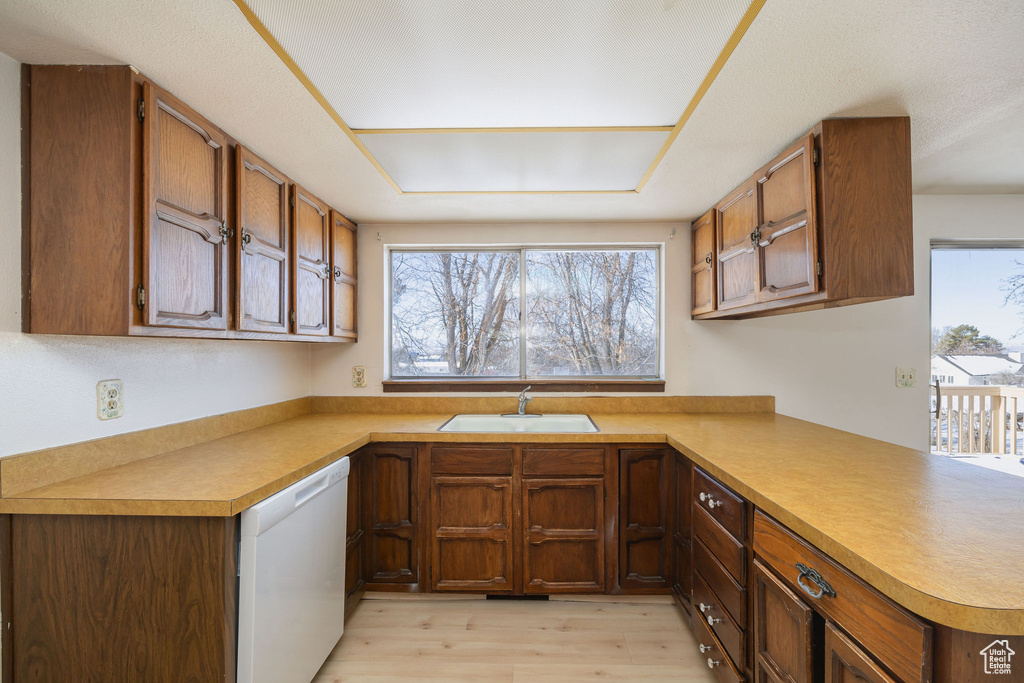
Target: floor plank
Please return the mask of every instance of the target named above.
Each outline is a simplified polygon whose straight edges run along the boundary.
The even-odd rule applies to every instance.
[[[713,679],[697,649],[696,642],[674,604],[660,596],[592,596],[540,601],[487,601],[474,596],[419,595],[414,600],[402,595],[390,600],[390,594],[367,594],[346,623],[345,634],[312,683],[377,683],[411,681],[485,681],[498,683],[610,681],[713,683]]]

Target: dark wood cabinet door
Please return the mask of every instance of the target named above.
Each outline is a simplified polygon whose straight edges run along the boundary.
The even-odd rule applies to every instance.
[[[438,476],[431,479],[431,511],[433,531],[431,580],[433,590],[509,592],[513,589],[513,490],[511,477]]]
[[[825,683],[897,683],[896,680],[883,671],[870,657],[830,622],[825,623]]]
[[[561,479],[524,479],[522,485],[523,559],[524,589],[527,594],[571,593],[579,592],[599,593],[604,591],[605,561],[604,528],[604,480],[599,478]]]
[[[290,237],[290,212],[288,208],[288,180],[283,174],[241,145],[236,145],[237,254],[236,317],[238,328],[244,330],[287,334],[289,327],[290,299],[290,282],[288,256]]]
[[[297,184],[292,184],[292,224],[293,230],[292,275],[294,323],[292,327],[292,333],[317,336],[330,336],[330,291],[332,279],[330,271],[331,239],[330,207]]]
[[[813,610],[760,563],[755,560],[754,582],[755,667],[757,682],[800,683],[813,683]]]
[[[228,325],[228,307],[227,139],[224,133],[172,96],[148,82],[144,85],[145,119],[143,140],[144,170],[143,195],[143,281],[145,289],[144,320],[147,325],[215,330],[226,330]]]
[[[619,546],[619,583],[621,588],[636,589],[669,587],[668,572],[668,495],[670,451],[663,449],[632,449],[620,451]]]
[[[353,341],[357,340],[357,239],[356,226],[338,212],[331,210],[332,234],[332,313],[331,317],[332,323],[331,332],[333,336]]]
[[[815,205],[814,137],[809,133],[756,174],[758,189],[759,225],[757,229],[758,255],[758,301],[769,301],[816,292],[818,288],[817,263],[817,225]]]
[[[368,519],[369,542],[367,576],[370,583],[388,583],[413,584],[419,582],[417,534],[417,476],[416,449],[412,447],[397,447],[375,446],[367,449],[369,482]]]
[[[715,231],[716,211],[711,209],[693,223],[691,230],[691,288],[692,308],[691,313],[695,315],[713,311],[716,305],[715,286],[715,266],[717,261],[715,247]]]
[[[359,600],[366,584],[367,550],[367,541],[364,496],[367,485],[366,465],[367,461],[365,451],[356,451],[350,455],[350,472],[348,482],[346,550],[346,616],[352,612]]]
[[[673,591],[679,599],[686,603],[690,603],[692,590],[691,523],[691,496],[692,462],[681,453],[675,452],[673,457],[671,502],[672,516],[672,564],[671,571]]]
[[[715,227],[717,259],[717,310],[724,310],[755,303],[757,298],[756,284],[757,276],[757,263],[752,237],[757,224],[756,182],[752,178],[716,206],[717,219]]]

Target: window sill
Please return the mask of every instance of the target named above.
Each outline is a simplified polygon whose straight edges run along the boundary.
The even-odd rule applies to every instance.
[[[403,379],[383,381],[383,393],[425,392],[518,392],[530,385],[532,392],[648,392],[665,393],[665,380],[623,379],[546,379],[524,380],[507,379],[499,380],[477,379]]]

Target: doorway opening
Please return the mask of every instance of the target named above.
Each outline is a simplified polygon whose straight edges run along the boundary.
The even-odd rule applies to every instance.
[[[932,242],[931,263],[931,354],[930,401],[931,419],[930,442],[932,452],[1024,477],[1024,242],[953,242]]]

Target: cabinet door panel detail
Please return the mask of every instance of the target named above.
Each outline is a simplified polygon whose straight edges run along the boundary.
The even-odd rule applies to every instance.
[[[716,261],[715,238],[715,226],[716,212],[713,208],[697,220],[692,226],[691,241],[691,275],[692,315],[715,310],[716,301],[715,292],[715,269]]]
[[[332,211],[332,270],[331,275],[333,283],[332,302],[332,335],[353,340],[357,338],[357,272],[356,268],[357,238],[355,226],[336,211]]]
[[[287,333],[289,324],[290,291],[287,254],[290,234],[287,183],[285,176],[242,146],[237,145],[236,181],[238,219],[237,242],[238,264],[238,329],[279,333]]]
[[[716,240],[717,256],[717,308],[721,310],[745,305],[756,302],[756,260],[751,236],[757,226],[757,207],[755,185],[752,179],[719,204],[717,208]]]
[[[433,536],[432,581],[434,590],[470,590],[511,591],[513,575],[513,551],[512,542],[513,508],[512,477],[484,477],[450,476],[432,478],[431,489]]]
[[[522,488],[523,560],[525,592],[530,593],[600,592],[604,589],[604,479],[524,479]]]
[[[818,288],[817,265],[817,231],[813,164],[812,159],[814,147],[813,135],[809,134],[764,168],[758,179],[761,214],[758,242],[758,301],[767,301],[816,292]]]
[[[667,558],[668,524],[668,452],[664,450],[622,450],[620,458],[620,557],[619,577],[620,586],[624,588],[660,588],[668,586]]]
[[[813,673],[813,611],[767,569],[755,560],[754,610],[755,614],[755,663],[760,677],[762,672],[768,672],[772,679],[789,683],[812,683]]]
[[[414,583],[418,582],[416,524],[416,498],[415,494],[416,478],[415,449],[409,448],[370,450],[370,468],[372,498],[369,502],[370,516],[370,545],[368,573],[371,581],[398,583]]]
[[[831,623],[826,623],[825,644],[825,683],[898,683],[886,673],[865,653]]]
[[[327,337],[330,333],[330,285],[332,281],[330,263],[330,210],[327,205],[297,185],[292,185],[293,255],[292,264],[293,276],[295,321],[293,333]]]
[[[147,82],[144,89],[149,115],[146,119],[143,148],[145,166],[143,240],[143,280],[147,298],[145,319],[148,325],[216,330],[227,330],[227,182],[226,135],[166,93]]]

